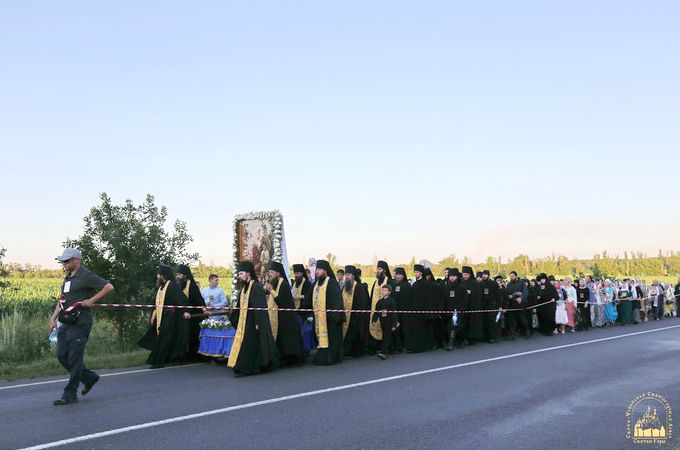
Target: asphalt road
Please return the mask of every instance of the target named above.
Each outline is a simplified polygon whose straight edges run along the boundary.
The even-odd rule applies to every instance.
[[[110,371],[80,404],[56,407],[50,403],[60,395],[64,382],[50,383],[54,378],[0,384],[0,448],[17,448],[56,443],[68,448],[120,448],[131,449],[170,448],[392,448],[605,449],[640,448],[626,438],[626,409],[634,396],[651,390],[665,397],[676,411],[680,412],[680,322],[677,318],[640,325],[482,345],[457,350],[401,355],[385,362],[373,356],[346,360],[340,365],[329,367],[306,366],[279,370],[269,374],[235,379],[227,367],[207,364],[174,367],[153,371]],[[663,448],[680,448],[680,436],[675,436]]]

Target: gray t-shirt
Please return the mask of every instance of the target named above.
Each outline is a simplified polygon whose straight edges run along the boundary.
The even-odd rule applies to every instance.
[[[105,286],[108,282],[93,272],[86,268],[81,266],[73,277],[69,272],[62,283],[61,292],[64,299],[64,309],[77,302],[83,301],[93,296]],[[82,308],[80,317],[91,321],[93,313],[91,308]]]

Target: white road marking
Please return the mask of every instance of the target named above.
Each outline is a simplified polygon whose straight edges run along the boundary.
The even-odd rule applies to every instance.
[[[188,364],[176,366],[170,366],[158,369],[139,369],[112,373],[100,374],[101,377],[106,377],[130,374],[140,373],[152,371],[155,372],[162,370],[173,369],[183,367],[188,367],[198,365],[203,363],[196,363],[192,364]],[[20,384],[0,387],[0,390],[5,390],[26,387],[49,384],[59,383],[63,383],[68,382],[68,379],[62,379],[52,380],[29,383]]]
[[[179,422],[270,404],[344,390],[380,383],[449,370],[457,368],[476,365],[523,356],[572,347],[596,343],[638,335],[657,332],[680,327],[680,325],[666,327],[591,340],[516,353],[446,366],[360,382],[284,396],[260,401],[253,402],[212,410],[124,427],[110,430],[52,442],[26,448],[21,450],[44,449],[81,442],[143,429]]]

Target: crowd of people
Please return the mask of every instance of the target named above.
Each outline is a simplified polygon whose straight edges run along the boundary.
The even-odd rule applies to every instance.
[[[649,285],[639,278],[597,279],[591,276],[576,280],[540,274],[533,279],[521,278],[513,271],[507,280],[501,276],[492,277],[489,270],[474,272],[472,267],[446,268],[442,279],[436,279],[430,268],[417,263],[413,268],[415,279],[408,279],[404,268],[396,268],[393,275],[386,261],[377,262],[375,282],[370,286],[362,281],[361,270],[351,264],[335,272],[327,261],[310,261],[310,269],[295,263],[291,284],[282,263],[270,262],[266,280],[259,280],[253,264],[245,260],[238,264],[238,299],[230,305],[214,276],[210,277],[211,286],[200,292],[187,266],[180,266],[175,284],[171,266],[159,265],[156,307],[148,334],[140,343],[152,351],[148,361],[154,367],[161,367],[168,362],[197,357],[198,333],[196,318],[211,314],[229,321],[236,328],[228,363],[236,377],[270,371],[278,367],[300,364],[310,358],[316,365],[333,365],[348,357],[375,355],[386,361],[398,354],[460,348],[484,342],[494,343],[502,339],[529,338],[536,333],[549,336],[587,330],[593,327],[625,326],[676,316],[676,300],[680,295],[680,281],[674,286],[656,281]],[[171,305],[194,305],[197,310],[163,308]],[[311,346],[304,338],[306,325],[311,331]]]

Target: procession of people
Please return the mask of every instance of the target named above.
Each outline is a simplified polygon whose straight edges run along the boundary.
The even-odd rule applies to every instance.
[[[455,349],[521,337],[528,339],[535,334],[550,336],[603,327],[626,326],[676,316],[676,300],[680,295],[680,281],[675,287],[655,281],[648,287],[641,278],[599,279],[589,276],[575,281],[567,277],[561,279],[542,273],[531,279],[521,278],[513,270],[507,280],[501,275],[494,276],[487,270],[475,272],[472,267],[446,268],[442,279],[436,279],[430,267],[420,264],[413,266],[414,280],[408,280],[404,267],[395,268],[393,277],[387,261],[377,261],[375,280],[370,287],[362,281],[360,269],[350,264],[335,271],[327,260],[313,260],[314,270],[310,275],[302,264],[294,264],[292,284],[281,262],[270,261],[264,280],[250,261],[241,261],[236,268],[238,279],[236,301],[231,305],[202,296],[188,266],[178,266],[177,285],[171,287],[172,269],[166,265],[159,266],[156,306],[149,331],[139,344],[152,351],[148,360],[152,368],[197,358],[198,350],[197,316],[212,315],[225,320],[226,326],[233,328],[224,358],[236,377],[272,371],[279,367],[300,365],[310,358],[314,365],[337,365],[346,357],[357,358],[373,354],[386,361],[399,354]],[[216,286],[211,275],[212,293]],[[185,306],[173,310],[170,305]]]

